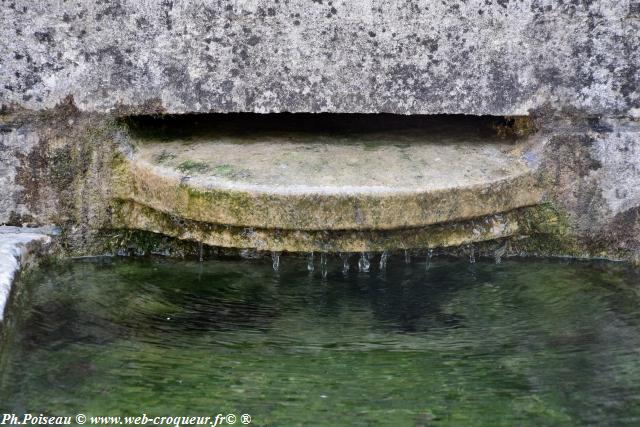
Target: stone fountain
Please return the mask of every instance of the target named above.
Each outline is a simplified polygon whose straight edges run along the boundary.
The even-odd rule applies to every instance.
[[[506,247],[508,253],[610,258],[637,260],[640,253],[640,95],[640,5],[635,1],[406,1],[271,2],[264,0],[225,2],[190,0],[181,2],[17,0],[0,5],[0,108],[0,224],[22,227],[58,226],[52,250],[56,255],[88,255],[137,246],[157,247],[160,240],[178,255],[193,252],[198,246],[276,251],[373,251],[451,247],[472,243]]]

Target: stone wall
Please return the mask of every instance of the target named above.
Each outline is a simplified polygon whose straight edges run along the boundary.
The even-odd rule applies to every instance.
[[[600,248],[604,257],[618,251],[640,255],[640,122],[636,120],[592,118],[566,122],[558,119],[550,122],[550,138],[543,150],[542,158],[551,184],[550,198],[569,215],[573,233],[588,247]]]
[[[302,1],[238,0],[234,1],[86,0],[3,0],[0,7],[0,69],[0,104],[38,110],[52,107],[71,94],[81,111],[118,112],[296,111],[425,113],[519,115],[547,105],[559,110],[572,109],[591,115],[638,115],[640,72],[640,2],[633,0],[481,0],[447,1],[421,0],[320,0]]]
[[[66,101],[53,109],[38,112],[22,111],[16,114],[0,116],[4,131],[0,135],[0,189],[0,226],[5,225],[29,227],[54,225],[61,228],[63,244],[78,254],[92,253],[92,235],[109,224],[110,219],[109,204],[114,161],[116,154],[121,152],[123,138],[111,117],[81,113]]]
[[[15,224],[28,224],[34,219],[28,206],[25,188],[18,179],[19,170],[27,166],[25,160],[29,153],[38,143],[38,136],[24,128],[14,129],[5,124],[0,130],[0,187],[2,191],[0,198],[0,224],[10,223]]]

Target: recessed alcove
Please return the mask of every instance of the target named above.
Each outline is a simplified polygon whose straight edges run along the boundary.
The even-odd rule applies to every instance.
[[[257,137],[262,134],[291,133],[313,135],[348,135],[353,137],[375,133],[397,132],[420,133],[437,137],[449,137],[463,136],[481,138],[515,138],[529,134],[535,129],[531,117],[521,116],[427,115],[404,115],[381,113],[370,114],[350,113],[275,113],[267,114],[245,113],[213,113],[208,114],[157,115],[129,116],[122,119],[136,136],[142,138],[183,138],[228,133],[248,137]]]
[[[526,118],[506,118],[490,116],[405,116],[385,114],[205,114],[197,115],[128,117],[127,121],[134,149],[117,192],[117,199],[134,206],[140,214],[140,208],[197,223],[236,228],[298,232],[374,232],[408,230],[440,224],[449,224],[502,213],[539,203],[542,194],[534,171],[521,152],[532,126]]]

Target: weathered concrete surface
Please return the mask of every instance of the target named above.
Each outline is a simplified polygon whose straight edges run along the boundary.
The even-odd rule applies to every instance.
[[[176,217],[210,224],[278,230],[388,230],[420,227],[433,224],[466,220],[538,204],[544,196],[535,172],[520,154],[523,145],[534,142],[516,144],[493,137],[482,137],[476,132],[461,133],[454,130],[444,133],[422,129],[336,135],[324,133],[262,132],[240,135],[223,131],[167,141],[156,139],[137,141],[135,153],[114,191],[115,198],[137,203]]]
[[[24,186],[17,179],[20,169],[27,166],[26,159],[31,151],[37,146],[39,140],[36,134],[25,128],[14,129],[6,125],[0,124],[0,188],[2,193],[0,197],[0,224],[21,224],[34,220],[29,208]]]
[[[603,255],[621,252],[640,260],[640,122],[636,120],[591,119],[574,121],[554,121],[551,136],[544,146],[541,156],[543,164],[542,168],[552,186],[551,199],[568,214],[573,233],[588,246],[601,249]]]
[[[28,262],[30,254],[50,242],[50,237],[46,234],[52,231],[49,229],[36,229],[13,227],[0,226],[0,322],[2,321],[6,304],[10,293],[13,280],[15,275],[23,265]]]
[[[121,140],[109,119],[81,115],[69,105],[57,107],[55,112],[28,113],[16,116],[0,116],[0,125],[4,131],[0,133],[0,213],[0,225],[23,226],[46,226],[54,224],[62,227],[65,233],[82,234],[87,227],[100,228],[108,218],[107,203],[111,189],[112,160]]]
[[[266,111],[437,113],[517,115],[545,106],[558,110],[577,110],[588,115],[638,115],[640,107],[640,3],[635,0],[529,0],[400,1],[386,0],[282,1],[256,0],[232,1],[81,0],[57,1],[1,0],[0,9],[0,104],[38,110],[52,107],[71,94],[80,110],[117,113],[165,111],[171,113],[223,111]]]

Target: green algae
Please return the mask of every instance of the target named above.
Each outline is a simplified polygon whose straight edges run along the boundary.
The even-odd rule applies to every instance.
[[[187,160],[177,165],[177,169],[184,173],[206,173],[209,169],[209,165],[203,162],[195,161],[191,160]]]
[[[166,163],[167,162],[173,159],[177,156],[173,153],[166,151],[168,150],[164,150],[156,156],[154,158],[155,163],[160,164]]]
[[[212,171],[214,175],[226,177],[227,176],[231,176],[235,173],[235,169],[232,165],[226,164],[222,164],[224,165],[218,165],[214,167]]]
[[[330,256],[328,278],[306,272],[306,260],[288,259],[275,274],[268,260],[180,263],[164,260],[142,261],[104,260],[67,262],[32,271],[23,281],[10,307],[10,321],[0,353],[0,398],[5,410],[17,412],[26,405],[47,413],[99,415],[180,415],[251,414],[254,425],[356,425],[525,426],[556,425],[635,425],[640,418],[636,398],[640,381],[636,349],[640,345],[637,273],[619,264],[534,261],[473,264],[435,257],[427,270],[423,260],[407,265],[401,259],[391,258],[384,272],[374,267],[370,273],[341,272],[342,262]]]
[[[145,230],[174,237],[180,239],[201,242],[207,245],[234,248],[248,248],[260,250],[275,251],[305,252],[310,251],[351,252],[392,250],[402,248],[414,248],[419,249],[454,246],[477,241],[491,240],[511,235],[517,231],[518,211],[494,217],[485,217],[458,223],[439,224],[426,227],[391,230],[324,230],[312,231],[239,227],[195,221],[158,211],[143,205],[126,201],[114,202],[114,221],[112,225],[116,228]]]

